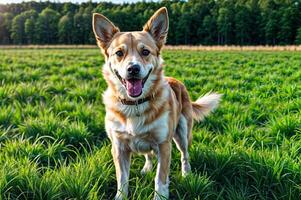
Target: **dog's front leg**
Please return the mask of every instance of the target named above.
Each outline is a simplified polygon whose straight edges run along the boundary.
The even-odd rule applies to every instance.
[[[130,160],[131,154],[129,150],[125,148],[123,144],[117,139],[116,138],[117,141],[112,143],[112,153],[116,172],[117,184],[117,193],[115,197],[115,200],[120,200],[126,198],[127,198],[128,192],[128,182],[129,176]]]
[[[155,179],[155,195],[154,199],[157,200],[161,200],[168,199],[169,197],[169,173],[171,154],[171,142],[167,141],[164,142],[158,146],[158,162],[157,171]]]

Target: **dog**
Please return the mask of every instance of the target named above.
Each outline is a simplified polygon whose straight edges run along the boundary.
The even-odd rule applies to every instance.
[[[155,194],[154,199],[169,199],[169,174],[171,158],[172,139],[181,153],[181,167],[182,175],[185,176],[192,170],[189,161],[188,147],[192,139],[193,120],[200,121],[218,106],[221,95],[216,93],[209,93],[196,101],[192,102],[184,85],[174,78],[164,76],[162,65],[163,61],[160,55],[162,48],[166,41],[169,25],[167,8],[162,7],[150,18],[144,26],[142,31],[128,32],[121,32],[111,21],[101,14],[94,13],[92,24],[97,43],[106,60],[103,69],[103,76],[108,86],[103,95],[103,101],[106,109],[105,128],[112,145],[112,155],[116,171],[117,187],[117,192],[115,199],[122,199],[128,196],[128,184],[131,153],[137,153],[144,154],[146,160],[141,173],[145,173],[152,170],[152,157],[156,154],[158,161],[155,182]]]

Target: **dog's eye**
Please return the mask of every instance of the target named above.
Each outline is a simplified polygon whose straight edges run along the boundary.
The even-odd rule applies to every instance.
[[[122,51],[120,50],[116,52],[116,54],[118,57],[122,57],[124,55]]]
[[[150,53],[150,51],[146,49],[143,49],[142,52],[143,57],[144,56],[148,56]]]

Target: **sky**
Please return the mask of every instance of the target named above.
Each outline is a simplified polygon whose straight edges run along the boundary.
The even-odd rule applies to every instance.
[[[127,2],[129,3],[141,1],[143,0],[91,0],[94,2],[107,1],[105,2],[121,3]],[[4,4],[9,3],[16,3],[32,1],[33,0],[0,0],[0,3]],[[70,2],[77,3],[86,2],[89,0],[51,0],[49,1],[56,2]],[[144,0],[147,1],[159,1],[157,0]],[[44,0],[37,0],[40,1],[46,1]]]

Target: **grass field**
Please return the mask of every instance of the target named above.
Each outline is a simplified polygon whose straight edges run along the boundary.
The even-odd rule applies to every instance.
[[[165,60],[165,74],[179,79],[185,83],[193,100],[211,90],[225,94],[217,111],[201,123],[196,124],[193,132],[194,138],[190,151],[193,174],[184,179],[180,175],[180,154],[174,147],[173,152],[170,189],[171,199],[228,199],[232,200],[251,199],[301,199],[301,52],[218,52],[167,50],[162,53]],[[101,67],[104,61],[98,49],[17,49],[0,49],[0,199],[112,199],[116,191],[114,168],[110,152],[111,145],[104,132],[104,108],[101,98],[106,85],[101,74]],[[141,156],[135,156],[132,162],[130,180],[130,199],[152,199],[153,194],[155,170],[143,177],[139,174],[145,159]]]

